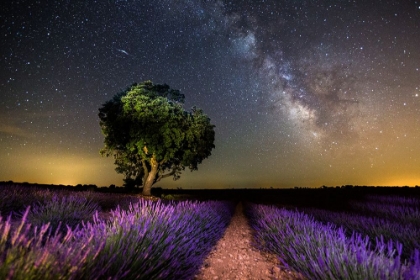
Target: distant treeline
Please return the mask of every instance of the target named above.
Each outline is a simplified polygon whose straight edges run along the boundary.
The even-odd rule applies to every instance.
[[[152,188],[152,195],[157,197],[166,198],[204,200],[238,200],[260,203],[271,203],[285,205],[290,205],[314,207],[320,207],[328,205],[329,208],[345,209],[347,204],[350,200],[355,200],[360,199],[367,195],[393,195],[411,197],[420,197],[420,187],[396,186],[370,186],[345,185],[329,187],[325,185],[318,188],[300,187],[278,189],[276,188],[267,188],[253,189],[249,188],[239,189],[184,189],[180,188],[176,189],[163,189],[158,187]],[[108,187],[98,187],[92,184],[86,185],[79,184],[75,186],[69,185],[56,185],[29,183],[27,182],[19,183],[11,181],[0,181],[0,186],[9,187],[18,186],[44,188],[51,190],[58,190],[89,191],[115,193],[141,194],[142,188],[129,189],[112,185]]]
[[[29,187],[46,188],[52,190],[64,190],[87,191],[96,191],[105,192],[109,191],[114,192],[124,192],[124,187],[118,187],[114,185],[113,184],[107,187],[98,187],[97,185],[93,184],[86,184],[68,185],[58,184],[60,185],[52,184],[43,184],[24,182],[2,181],[0,181],[0,186],[18,186]]]
[[[0,181],[0,186],[9,185],[31,186],[35,187],[48,188],[68,188],[88,190],[105,189],[124,189],[124,186],[117,186],[113,184],[106,186],[98,186],[94,184],[86,184],[68,185],[58,184],[60,185],[52,184],[43,184],[24,182],[15,182],[10,180],[8,181]],[[267,188],[226,188],[232,190],[246,190],[248,189],[253,190],[257,189],[264,190],[275,190],[298,189],[345,189],[362,188],[364,189],[369,188],[373,188],[377,189],[382,188],[388,189],[415,188],[420,188],[420,185],[410,186],[376,186],[354,185],[328,186],[324,185],[318,188],[301,186],[296,186],[292,188],[275,188],[271,187]],[[167,190],[180,191],[187,191],[182,188],[175,189],[169,189]],[[192,191],[199,190],[204,190],[202,189],[187,189]],[[156,189],[162,189],[157,187]]]

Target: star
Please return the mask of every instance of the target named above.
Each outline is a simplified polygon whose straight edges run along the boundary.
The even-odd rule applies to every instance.
[[[355,4],[351,1],[228,1],[145,1],[68,2],[64,3],[51,1],[21,3],[15,0],[1,10],[0,83],[0,180],[24,181],[42,183],[72,184],[121,185],[124,179],[115,172],[112,159],[101,158],[99,154],[104,138],[99,128],[98,107],[133,83],[151,80],[157,84],[166,83],[186,96],[185,108],[197,106],[205,112],[216,126],[216,148],[198,171],[183,175],[181,180],[174,182],[162,180],[162,188],[282,187],[360,184],[365,185],[384,185],[396,182],[406,185],[418,185],[420,168],[413,154],[420,154],[420,122],[418,117],[420,21],[419,6],[417,2],[367,1]]]

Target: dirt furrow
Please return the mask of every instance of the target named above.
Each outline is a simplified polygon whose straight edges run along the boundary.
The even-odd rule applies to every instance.
[[[252,231],[243,212],[243,207],[241,202],[236,207],[235,213],[222,239],[220,240],[204,262],[204,264],[199,273],[194,280],[200,280],[221,279],[225,280],[246,279],[258,280],[281,279],[299,279],[294,272],[279,269],[279,262],[275,256],[258,250],[251,244],[252,238]]]

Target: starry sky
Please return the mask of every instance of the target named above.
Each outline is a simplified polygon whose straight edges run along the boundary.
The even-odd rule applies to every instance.
[[[114,171],[113,159],[99,156],[104,138],[99,128],[98,107],[133,83],[150,80],[158,84],[166,83],[186,96],[185,108],[201,107],[216,126],[216,147],[196,172],[185,171],[179,181],[163,180],[157,185],[164,188],[280,188],[298,186],[317,187],[349,184],[358,185],[420,185],[420,1],[356,0],[222,0],[210,1],[188,0],[58,0],[8,0],[0,10],[0,180],[54,184],[95,184],[99,186],[121,185],[123,176]]]

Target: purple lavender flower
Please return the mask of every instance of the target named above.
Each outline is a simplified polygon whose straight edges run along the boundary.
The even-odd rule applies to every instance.
[[[246,204],[246,212],[255,231],[255,237],[261,249],[270,251],[278,255],[285,265],[301,273],[309,279],[420,279],[415,273],[420,270],[420,263],[417,258],[408,262],[401,262],[401,252],[402,248],[401,244],[377,240],[373,246],[369,237],[354,233],[348,238],[343,228],[339,228],[331,224],[326,225],[316,221],[311,217],[300,212],[281,209],[275,207],[252,204]]]

